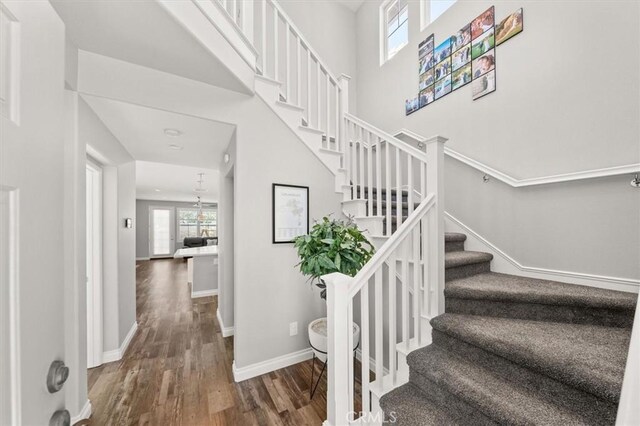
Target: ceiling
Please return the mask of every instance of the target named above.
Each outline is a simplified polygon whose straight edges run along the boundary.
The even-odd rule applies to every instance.
[[[195,202],[198,194],[204,202],[218,202],[218,171],[210,169],[182,166],[144,161],[136,161],[136,198],[147,200],[161,200]],[[206,189],[206,192],[197,192],[193,190],[198,186],[198,173],[204,173],[202,188]]]
[[[339,3],[347,7],[353,11],[356,12],[364,2],[366,0],[335,0]]]
[[[236,127],[229,124],[133,104],[84,94],[83,98],[134,159],[144,161],[210,169],[217,169]],[[164,133],[165,129],[178,129],[182,134],[176,137],[169,136]],[[172,149],[169,145],[178,145],[181,150]]]
[[[157,1],[88,0],[51,0],[52,5],[65,23],[67,33],[75,45],[80,49],[122,60],[228,89],[245,93],[247,89],[233,73],[195,38],[178,23]]]

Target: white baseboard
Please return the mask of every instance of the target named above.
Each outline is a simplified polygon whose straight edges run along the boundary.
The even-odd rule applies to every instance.
[[[625,278],[595,275],[576,272],[556,270],[536,267],[525,266],[520,263],[447,212],[445,212],[446,230],[466,234],[465,248],[470,250],[487,252],[493,254],[494,258],[491,264],[492,271],[501,273],[524,276],[532,278],[556,281],[580,285],[637,293],[640,289],[640,280]]]
[[[377,369],[375,358],[371,357],[369,357],[369,370],[374,373],[378,370]],[[358,361],[362,362],[362,352],[361,348],[357,348],[355,354]],[[388,368],[383,365],[383,375],[385,376],[389,374],[389,372]]]
[[[307,348],[302,350],[253,364],[241,368],[237,368],[234,360],[232,368],[235,382],[240,382],[255,377],[283,368],[311,359],[313,353],[311,348]]]
[[[211,290],[193,291],[192,289],[191,296],[192,299],[197,298],[205,297],[214,296],[218,294],[218,289],[213,289],[215,290]]]
[[[150,260],[150,257],[138,257],[137,256],[136,261],[145,261]]]
[[[103,352],[103,363],[107,363],[111,362],[118,361],[122,358],[126,351],[137,330],[138,326],[137,320],[133,324],[130,330],[119,348],[109,351]]]
[[[75,416],[71,418],[71,425],[73,425],[78,422],[82,420],[89,419],[92,413],[92,406],[90,400],[87,400],[84,405],[80,412]]]
[[[221,330],[222,336],[225,337],[229,337],[234,335],[234,327],[227,327],[225,326],[220,313],[219,309],[217,309],[216,313],[217,317]]]

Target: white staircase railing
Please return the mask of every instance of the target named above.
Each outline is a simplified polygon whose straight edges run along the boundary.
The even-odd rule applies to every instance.
[[[345,185],[347,205],[351,205],[358,224],[365,223],[371,236],[387,239],[376,254],[354,278],[334,273],[323,278],[327,284],[328,326],[328,357],[331,361],[328,378],[328,423],[335,426],[355,423],[378,424],[382,419],[378,401],[381,396],[408,380],[408,369],[405,358],[409,352],[430,343],[430,319],[444,311],[444,237],[442,191],[445,138],[435,137],[426,141],[426,153],[411,147],[390,135],[351,115],[345,114],[346,147],[344,165],[349,184]],[[360,325],[360,394],[355,396],[353,383],[356,376],[349,348],[356,347],[349,325],[355,320]]]
[[[259,5],[255,4],[254,15],[259,28],[254,37],[256,48],[259,52],[258,69],[262,75],[282,83],[283,87],[282,97],[286,102],[304,109],[306,125],[325,132],[327,144],[324,148],[338,151],[342,148],[339,143],[341,114],[347,110],[341,99],[341,88],[338,78],[334,75],[277,2],[270,0],[261,0]]]
[[[628,426],[640,424],[640,408],[637,403],[640,401],[640,300],[637,302],[635,315],[627,358],[625,372],[617,414],[616,426]]]

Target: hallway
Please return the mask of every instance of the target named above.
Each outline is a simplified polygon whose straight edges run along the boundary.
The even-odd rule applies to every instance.
[[[87,424],[96,426],[113,425],[320,425],[325,417],[326,379],[321,383],[313,400],[309,401],[309,383],[311,372],[311,360],[239,383],[233,381],[232,367],[233,355],[233,337],[223,338],[216,318],[217,296],[191,300],[186,280],[186,262],[168,259],[137,262],[137,312],[138,330],[122,360],[89,370],[89,395],[93,408],[93,415]],[[321,366],[316,363],[316,378]]]

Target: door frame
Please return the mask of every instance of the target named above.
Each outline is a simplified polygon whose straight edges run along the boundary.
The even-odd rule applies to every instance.
[[[3,296],[0,300],[0,329],[2,345],[0,349],[2,351],[1,358],[8,358],[7,362],[0,366],[3,370],[0,375],[7,383],[3,384],[2,396],[9,401],[6,407],[8,412],[3,414],[2,422],[9,420],[10,424],[21,424],[22,409],[21,398],[20,339],[20,291],[18,271],[18,243],[19,225],[18,221],[19,197],[18,188],[0,185],[0,257],[0,287]]]
[[[166,258],[173,257],[173,253],[175,252],[176,226],[176,210],[174,206],[169,206],[149,205],[149,223],[148,234],[149,254],[149,258],[152,259]],[[154,224],[153,215],[153,210],[168,210],[170,213],[169,221],[170,225],[169,233],[170,237],[170,252],[166,254],[154,255],[153,246],[154,239],[153,234],[153,228]]]
[[[91,158],[87,156],[86,171],[92,173],[95,178],[92,182],[92,188],[93,199],[89,201],[88,196],[90,182],[87,180],[87,197],[86,201],[87,213],[87,233],[86,237],[87,243],[87,276],[86,281],[87,292],[86,296],[87,310],[87,368],[97,367],[103,363],[103,334],[104,330],[103,299],[103,228],[102,224],[103,208],[103,186],[102,167]],[[92,211],[90,216],[89,209]]]

